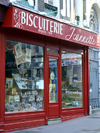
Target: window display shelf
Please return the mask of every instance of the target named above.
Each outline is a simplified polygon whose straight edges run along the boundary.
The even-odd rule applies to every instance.
[[[78,92],[76,91],[81,92],[83,91],[80,89],[69,89],[66,91],[71,91],[76,92],[74,91]]]
[[[81,83],[83,81],[80,81],[76,80],[75,82],[75,80],[72,82],[76,83],[74,82],[78,83],[77,82]]]
[[[12,111],[32,111],[39,110],[43,109],[44,105],[43,103],[44,99],[44,92],[40,90],[34,89],[36,90],[31,90],[31,91],[27,89],[27,91],[25,90],[17,90],[17,95],[6,95],[6,100],[5,109],[7,112]]]
[[[82,89],[64,89],[66,90],[62,89],[62,91],[67,91],[78,92],[76,91],[81,92],[82,92]]]

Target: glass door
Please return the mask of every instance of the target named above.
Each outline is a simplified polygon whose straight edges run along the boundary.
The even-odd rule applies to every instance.
[[[59,104],[58,100],[59,102],[58,97],[58,58],[57,58],[52,57],[48,58],[48,116],[49,120],[51,118],[58,118],[59,116]]]
[[[49,58],[49,103],[53,103],[58,102],[58,89],[57,80],[58,82],[57,75],[58,75],[57,72],[57,59],[55,59]]]

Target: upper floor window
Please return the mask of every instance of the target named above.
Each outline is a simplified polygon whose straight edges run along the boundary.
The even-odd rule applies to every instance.
[[[19,4],[30,8],[34,8],[35,2],[35,0],[10,0],[10,2]]]
[[[90,14],[90,19],[89,26],[92,31],[99,32],[98,30],[99,28],[98,22],[98,18],[97,13],[94,7],[92,7]]]
[[[45,4],[45,12],[49,15],[56,17],[57,13],[57,7],[50,5],[46,3]]]
[[[48,15],[56,17],[57,15],[58,9],[56,4],[55,6],[55,2],[52,0],[44,0],[44,8],[45,6],[44,10]]]

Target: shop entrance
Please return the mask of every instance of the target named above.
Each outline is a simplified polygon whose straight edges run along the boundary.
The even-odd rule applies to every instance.
[[[58,57],[54,57],[50,56],[49,58],[48,56],[48,83],[47,87],[48,97],[48,119],[59,118],[59,91],[58,87],[59,89],[58,82]]]

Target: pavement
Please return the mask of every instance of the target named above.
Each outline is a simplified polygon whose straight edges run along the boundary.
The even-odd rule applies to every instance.
[[[18,131],[10,132],[8,133],[100,133],[100,111],[93,111],[95,112],[91,114],[91,115],[78,118],[62,122],[57,124],[49,125],[42,126],[38,127],[32,128],[27,129]]]

